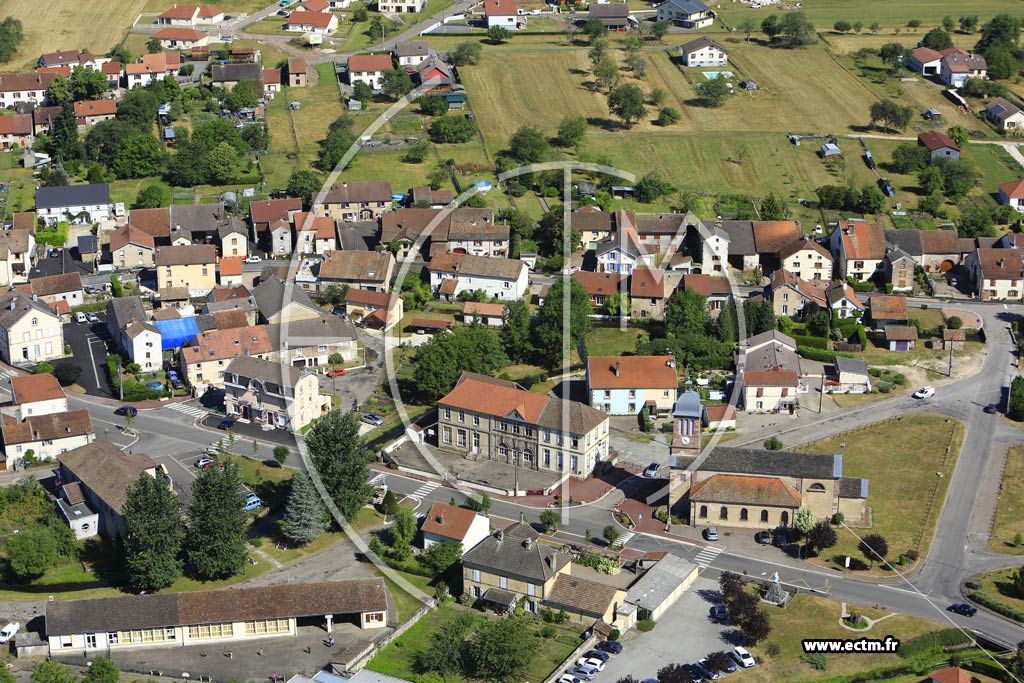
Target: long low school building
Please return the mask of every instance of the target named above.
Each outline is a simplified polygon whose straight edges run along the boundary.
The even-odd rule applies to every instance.
[[[382,577],[343,581],[218,590],[203,592],[144,595],[47,603],[45,615],[46,636],[51,654],[84,653],[135,647],[176,646],[227,642],[296,634],[300,621],[315,620],[330,632],[335,618],[350,621],[362,628],[378,628],[387,626],[390,599]]]

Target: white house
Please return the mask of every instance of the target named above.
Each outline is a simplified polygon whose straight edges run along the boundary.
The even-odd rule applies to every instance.
[[[378,4],[378,11],[383,14],[400,14],[417,13],[422,12],[427,3],[427,0],[381,0]]]
[[[724,273],[728,262],[730,237],[720,226],[708,226],[697,221],[698,227],[704,226],[700,233],[707,232],[707,236],[701,233],[702,250],[701,274]]]
[[[881,225],[875,222],[869,222],[863,219],[846,219],[839,222],[830,237],[830,250],[834,257],[837,269],[837,276],[842,279],[851,278],[860,281],[869,280],[874,273],[882,269],[882,263],[885,257],[886,238]]]
[[[728,52],[725,46],[705,36],[680,46],[679,50],[684,65],[689,67],[728,66]]]
[[[840,318],[849,318],[862,316],[865,311],[865,306],[858,298],[852,287],[847,282],[835,281],[826,290],[826,298],[829,308],[837,313]]]
[[[138,364],[144,372],[156,372],[162,368],[162,336],[160,332],[152,323],[138,320],[133,320],[122,329],[120,346],[128,351],[131,361]]]
[[[1002,97],[998,97],[989,101],[986,107],[986,117],[993,123],[1003,130],[1017,130],[1024,127],[1024,112],[1018,107]]]
[[[590,405],[609,414],[620,415],[636,415],[646,407],[649,415],[663,414],[672,410],[677,398],[679,381],[674,358],[670,356],[590,356],[587,363],[587,388]]]
[[[401,41],[396,43],[394,51],[400,67],[416,67],[425,59],[430,56],[430,49],[425,41]]]
[[[39,187],[36,192],[36,215],[50,226],[65,221],[75,224],[86,224],[109,220],[111,213],[111,207],[108,183],[97,184]]]
[[[349,84],[354,86],[356,82],[363,82],[375,91],[380,90],[384,73],[394,69],[391,56],[387,54],[377,54],[375,55],[354,55],[348,59]]]
[[[9,291],[0,297],[0,359],[9,364],[37,363],[64,357],[64,341],[62,324],[58,315],[47,304],[35,299],[17,289]]]
[[[484,13],[486,18],[487,28],[497,26],[511,30],[517,29],[518,8],[515,0],[484,0]]]
[[[460,292],[482,290],[488,297],[506,300],[517,300],[523,298],[528,286],[528,269],[522,261],[509,259],[481,257],[465,254],[446,253],[435,256],[428,266],[431,289],[442,299],[454,300]]]
[[[699,0],[668,0],[657,6],[657,20],[676,23],[685,28],[694,29],[704,28],[713,24],[715,16],[714,12],[708,9],[708,6]]]
[[[31,454],[33,458],[41,460],[50,460],[65,452],[88,444],[95,440],[91,418],[88,409],[82,409],[63,413],[31,416],[20,422],[5,422],[0,428],[0,434],[7,463],[22,459]]]
[[[335,33],[338,26],[338,17],[332,13],[310,12],[299,9],[292,12],[285,25],[286,31],[325,34]]]
[[[67,399],[65,393],[54,376],[48,373],[15,376],[11,378],[12,405],[4,407],[3,413],[21,421],[31,416],[35,416],[67,412],[68,408]]]
[[[18,72],[14,73],[0,73],[0,108],[12,107],[18,102],[30,102],[40,105],[46,103],[46,92],[57,74],[43,72],[23,73]]]
[[[998,198],[1000,203],[1008,205],[1014,208],[1017,212],[1024,213],[1024,179],[1020,179],[1000,185]]]
[[[434,545],[450,541],[459,542],[462,546],[462,555],[466,553],[489,535],[489,522],[487,517],[467,509],[453,506],[442,502],[435,502],[431,508],[421,527],[424,551]]]
[[[597,261],[597,272],[618,273],[628,275],[632,273],[634,268],[643,266],[650,267],[654,266],[654,253],[648,254],[639,241],[638,234],[634,228],[628,227],[617,232],[607,239],[597,245],[595,250]]]
[[[941,67],[942,53],[927,47],[918,47],[912,51],[911,56],[908,63],[908,67],[912,70],[923,75],[938,75]]]

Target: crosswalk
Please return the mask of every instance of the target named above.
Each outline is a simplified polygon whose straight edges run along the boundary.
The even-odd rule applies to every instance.
[[[705,546],[694,559],[694,562],[699,566],[705,568],[709,566],[720,553],[724,552],[725,548],[718,546]]]
[[[204,417],[209,414],[209,411],[204,408],[197,406],[193,406],[182,403],[176,403],[165,406],[171,410],[183,413],[198,419]]]
[[[441,486],[439,483],[430,481],[423,484],[410,495],[410,496],[414,498],[422,499]]]
[[[635,536],[635,533],[631,531],[626,531],[621,534],[615,541],[615,545],[620,548],[624,548],[629,541]]]

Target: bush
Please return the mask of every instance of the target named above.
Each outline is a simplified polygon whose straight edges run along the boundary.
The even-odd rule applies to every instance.
[[[804,335],[793,335],[794,340],[797,342],[798,346],[806,346],[818,349],[828,350],[828,342],[827,338]]]
[[[982,591],[971,591],[968,596],[971,600],[1004,616],[1019,622],[1024,622],[1024,611],[1010,605],[1001,601],[997,598]]]
[[[914,659],[921,656],[938,653],[948,647],[966,645],[971,639],[965,632],[955,628],[949,628],[927,633],[902,643],[898,655],[905,659]]]
[[[919,559],[919,554],[918,550],[914,549],[908,549],[905,554],[910,561],[915,562]]]
[[[881,393],[885,394],[891,392],[893,388],[893,384],[889,382],[885,381],[879,381],[875,383],[875,388]]]
[[[781,440],[776,436],[771,436],[763,442],[763,446],[766,450],[775,451],[783,449],[783,444]]]
[[[557,634],[557,630],[553,624],[547,623],[540,628],[537,633],[538,636],[545,639],[551,639]]]
[[[639,620],[636,624],[636,628],[641,632],[648,632],[654,629],[656,624],[654,620],[648,619]]]
[[[53,374],[55,367],[51,364],[45,361],[37,364],[33,370],[33,374]]]
[[[843,523],[845,518],[844,514],[840,512],[836,512],[832,517],[832,525],[839,525]]]
[[[53,373],[61,386],[65,387],[75,384],[82,374],[83,370],[79,365],[69,362],[60,362],[54,366]]]

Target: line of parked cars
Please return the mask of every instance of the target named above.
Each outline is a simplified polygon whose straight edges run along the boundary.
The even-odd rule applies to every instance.
[[[558,683],[581,683],[585,681],[593,681],[599,673],[603,671],[611,656],[620,654],[623,649],[621,643],[617,641],[603,641],[596,644],[594,649],[588,651],[577,660],[574,665],[567,669],[558,680]]]

